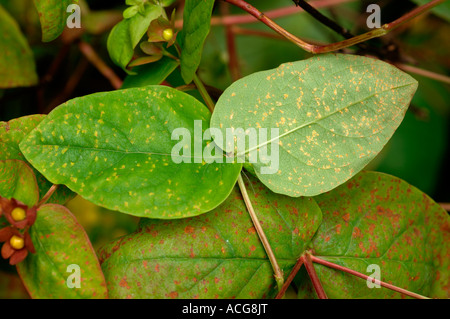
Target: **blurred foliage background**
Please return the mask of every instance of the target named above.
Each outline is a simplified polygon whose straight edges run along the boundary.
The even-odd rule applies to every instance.
[[[122,81],[127,75],[112,63],[106,49],[106,41],[110,30],[122,17],[122,11],[126,8],[124,0],[87,0],[79,2],[82,8],[82,30],[65,30],[62,36],[48,44],[42,42],[38,15],[32,0],[0,0],[0,4],[16,19],[34,54],[39,82],[37,86],[6,89],[0,89],[0,120],[4,121],[31,114],[50,112],[56,106],[72,98],[97,92],[113,90],[112,84],[90,63],[77,44],[81,40],[90,44],[96,53]],[[405,180],[428,194],[438,202],[450,202],[450,168],[449,125],[450,103],[450,85],[415,73],[409,73],[419,81],[419,86],[404,120],[390,142],[367,169],[389,173]],[[439,15],[430,12],[419,17],[381,38],[370,40],[371,45],[387,53],[383,58],[393,62],[399,61],[425,70],[449,76],[450,70],[450,23]],[[266,26],[256,22],[237,26],[235,36],[239,67],[242,76],[276,67],[281,63],[305,59],[311,55],[293,44],[280,38]],[[137,226],[138,218],[97,207],[78,196],[66,204],[85,228],[95,249],[115,238],[132,232]],[[217,0],[214,12],[215,20],[204,47],[199,76],[217,95],[232,83],[228,65],[229,60],[224,26],[220,24],[221,8]],[[322,13],[333,19],[354,34],[367,32],[366,20],[369,14],[365,10],[370,3],[380,4],[382,23],[391,22],[417,5],[412,1],[372,1],[348,0],[329,8],[319,9]],[[326,28],[307,14],[294,7],[291,0],[255,0],[247,1],[264,12],[291,6],[293,13],[276,19],[277,23],[300,38],[319,43],[329,43],[342,40],[341,36]],[[4,260],[0,258],[0,298],[26,298],[27,294],[15,272]],[[175,86],[183,84],[178,69],[167,78],[166,83]],[[177,19],[181,20],[183,1],[176,1],[169,9],[177,8]],[[231,7],[229,15],[241,15],[246,14],[238,8]],[[353,47],[345,53],[355,53],[357,48]],[[8,69],[8,65],[0,65],[1,69]],[[199,94],[191,93],[200,99]]]

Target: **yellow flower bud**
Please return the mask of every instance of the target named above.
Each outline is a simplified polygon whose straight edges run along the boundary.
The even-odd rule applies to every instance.
[[[17,207],[13,209],[11,213],[11,216],[14,221],[21,221],[25,219],[26,217],[26,212],[23,208],[19,207]]]
[[[24,239],[18,236],[14,235],[13,235],[10,240],[10,243],[11,247],[17,250],[19,250],[23,248],[24,246]]]
[[[169,41],[172,39],[173,35],[173,30],[170,28],[164,30],[162,36],[164,40]]]

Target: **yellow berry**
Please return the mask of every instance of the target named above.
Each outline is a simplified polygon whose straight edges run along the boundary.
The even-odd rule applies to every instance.
[[[19,207],[17,207],[13,209],[11,213],[11,216],[14,221],[21,221],[25,219],[26,217],[26,212],[23,208]]]
[[[24,239],[18,236],[14,235],[13,235],[10,240],[10,244],[14,249],[19,250],[23,248],[24,246]]]
[[[170,28],[164,30],[162,35],[164,40],[168,41],[172,39],[173,35],[173,30]]]

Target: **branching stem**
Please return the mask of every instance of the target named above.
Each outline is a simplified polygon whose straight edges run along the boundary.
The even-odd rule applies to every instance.
[[[330,52],[349,47],[386,34],[419,15],[435,6],[436,6],[444,2],[446,0],[433,0],[426,4],[418,7],[393,22],[386,24],[377,29],[368,32],[339,42],[325,45],[316,45],[305,42],[287,31],[269,18],[263,13],[245,1],[243,0],[224,0],[242,9],[256,18],[278,33],[306,51],[312,53],[323,53]]]

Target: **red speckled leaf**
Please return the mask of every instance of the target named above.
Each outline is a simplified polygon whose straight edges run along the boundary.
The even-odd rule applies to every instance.
[[[48,204],[40,207],[37,214],[37,219],[30,231],[31,237],[36,250],[36,254],[29,254],[25,260],[17,265],[17,269],[31,297],[48,299],[61,298],[67,299],[78,298],[107,298],[107,292],[104,278],[97,257],[85,232],[68,209],[63,206],[54,204]],[[69,278],[76,271],[68,269],[68,265],[78,265],[80,270],[80,288],[70,288],[67,284],[68,279],[70,283],[76,282],[74,277]]]
[[[29,132],[37,126],[45,117],[45,115],[33,115],[29,116],[14,119],[8,122],[0,122],[0,160],[21,160],[27,162],[19,148],[19,144]],[[58,189],[52,196],[49,201],[52,203],[63,204],[74,197],[75,194],[65,187],[61,185]],[[35,169],[33,168],[34,173],[36,177],[39,188],[40,197],[42,198],[47,192],[52,185],[46,178]]]
[[[19,160],[0,160],[0,196],[9,199],[13,198],[21,202],[30,207],[36,205],[39,199],[39,191],[33,170],[24,162]]]
[[[334,190],[315,198],[323,212],[323,221],[309,248],[318,257],[373,277],[374,270],[367,270],[369,265],[379,265],[381,280],[411,291],[430,297],[448,298],[450,294],[449,287],[449,261],[450,223],[448,215],[443,209],[426,195],[414,187],[396,177],[376,172],[364,172]],[[403,295],[384,288],[368,288],[365,280],[316,264],[315,268],[329,298],[399,298]],[[301,287],[299,297],[314,297],[315,293],[311,291],[310,279],[303,278],[304,272],[298,276]]]
[[[70,13],[66,12],[68,7],[71,3],[76,3],[79,1],[65,0],[34,0],[35,5],[38,11],[40,19],[42,31],[42,41],[47,42],[51,41],[55,39],[61,34],[64,29],[66,25],[66,20]]]
[[[140,229],[135,233],[121,238],[103,248],[100,257],[110,296],[114,298],[265,298],[274,296],[276,286],[271,266],[251,221],[239,191],[236,187],[227,200],[217,208],[206,214],[192,218],[168,221],[143,219]],[[252,202],[281,267],[286,277],[321,223],[321,215],[317,204],[310,198],[295,198],[274,194],[252,177],[247,185]]]

